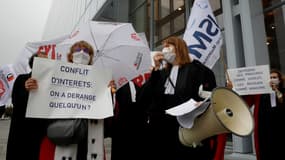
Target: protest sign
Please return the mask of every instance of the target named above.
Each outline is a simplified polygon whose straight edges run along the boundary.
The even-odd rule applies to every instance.
[[[29,96],[26,117],[45,118],[79,118],[98,119],[102,119],[113,115],[113,109],[111,92],[108,85],[112,78],[110,70],[104,69],[95,69],[94,66],[69,63],[61,61],[42,58],[35,57],[32,73],[32,77],[38,81],[39,88],[35,91],[31,91]]]
[[[235,91],[240,95],[245,95],[272,93],[272,90],[269,84],[270,79],[269,66],[267,65],[259,65],[261,66],[245,67],[232,69],[228,69],[229,77],[233,84],[233,90]]]

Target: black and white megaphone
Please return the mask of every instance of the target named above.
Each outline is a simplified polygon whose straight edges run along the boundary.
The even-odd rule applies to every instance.
[[[212,91],[210,103],[206,103],[203,105],[209,105],[206,111],[197,117],[195,118],[193,128],[187,128],[179,127],[179,139],[182,144],[190,147],[194,147],[198,144],[203,140],[209,137],[223,133],[232,133],[239,136],[246,136],[251,134],[253,130],[254,124],[253,118],[248,106],[245,102],[237,93],[232,90],[225,87],[217,87]]]

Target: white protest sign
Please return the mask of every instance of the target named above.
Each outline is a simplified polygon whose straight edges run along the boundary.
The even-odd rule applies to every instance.
[[[110,70],[102,69],[97,70],[92,66],[69,63],[61,61],[35,57],[32,73],[32,77],[38,81],[39,88],[34,91],[30,91],[27,108],[26,117],[45,118],[77,118],[100,119],[113,116],[113,109],[111,93],[108,85],[112,78]]]
[[[241,95],[264,94],[273,92],[269,84],[270,78],[269,66],[267,65],[258,65],[260,66],[246,67],[232,69],[228,69],[229,77],[233,84],[233,90],[237,92],[240,96]]]

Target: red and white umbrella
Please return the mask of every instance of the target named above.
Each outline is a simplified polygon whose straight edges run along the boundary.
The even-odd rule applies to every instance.
[[[149,72],[149,67],[151,66],[150,55],[150,50],[147,44],[145,44],[143,39],[137,34],[133,27],[131,23],[102,22],[100,21],[89,21],[79,25],[78,29],[77,29],[71,34],[70,38],[59,44],[62,45],[71,45],[78,41],[82,40],[86,41],[93,46],[95,56],[94,57],[94,63],[95,68],[108,68],[112,70],[113,78],[118,88],[119,88],[134,78],[142,74]]]

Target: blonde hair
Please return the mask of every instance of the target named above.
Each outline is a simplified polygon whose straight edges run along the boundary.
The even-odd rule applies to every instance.
[[[88,64],[89,65],[91,65],[93,63],[94,51],[92,46],[87,42],[83,40],[81,41],[79,41],[73,44],[70,48],[70,50],[68,54],[67,53],[67,58],[68,62],[73,62],[72,58],[72,54],[75,52],[75,48],[79,47],[83,47],[88,49],[89,52],[88,52],[90,56],[90,60]]]

